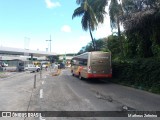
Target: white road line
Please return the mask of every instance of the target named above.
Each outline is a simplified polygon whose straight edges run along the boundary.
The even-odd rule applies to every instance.
[[[41,115],[39,118],[39,120],[45,120],[45,117],[44,119]]]
[[[43,89],[40,89],[40,98],[43,98]]]
[[[42,86],[44,83],[44,81],[42,81]]]

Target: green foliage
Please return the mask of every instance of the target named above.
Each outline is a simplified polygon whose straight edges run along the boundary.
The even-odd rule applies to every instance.
[[[112,35],[108,36],[107,41],[107,48],[111,51],[112,55],[112,59],[115,59],[113,60],[118,59],[116,60],[120,59],[124,59],[127,55],[127,51],[128,47],[126,38],[125,37],[124,33],[122,33],[122,35],[120,39],[122,40],[120,41],[119,38],[117,35]],[[121,48],[120,43],[121,41],[123,43],[122,46],[123,46],[123,50],[124,56],[122,56],[121,52]]]
[[[127,56],[130,58],[138,58],[136,57],[143,58],[147,58],[155,56],[159,56],[160,36],[160,1],[158,0],[143,0],[135,2],[135,0],[122,0],[122,7],[124,11],[124,13],[122,17],[124,19],[122,19],[124,27],[128,41],[128,47]]]
[[[118,20],[120,15],[122,15],[122,11],[121,6],[118,2],[118,0],[111,0],[111,2],[109,6],[109,13],[111,25],[112,30],[113,28],[117,28],[118,24],[119,26],[119,21],[116,20]]]
[[[49,59],[51,63],[57,62],[59,60],[59,56],[57,55],[52,56],[54,55],[46,57]]]
[[[94,40],[96,45],[96,49],[97,51],[101,51],[108,52],[109,51],[107,45],[107,38],[103,38],[103,39]],[[77,54],[77,55],[87,52],[91,52],[93,50],[92,47],[92,43],[91,42],[89,43],[85,46],[81,48],[81,49]]]
[[[114,59],[118,57],[120,57],[120,47],[118,39],[119,38],[115,35],[110,35],[108,38],[107,45],[109,50],[111,51],[112,55],[112,59]]]
[[[156,45],[158,44],[154,45],[153,43],[152,48],[152,49],[154,56],[156,56],[160,58],[160,45]]]
[[[111,0],[109,7],[109,12],[111,24],[111,28],[118,28],[118,35],[111,35],[106,39],[94,40],[96,44],[94,47],[93,36],[92,41],[82,48],[78,53],[79,54],[92,51],[92,48],[95,47],[101,51],[111,51],[112,55],[112,59],[114,60],[113,65],[113,75],[115,79],[115,82],[134,87],[146,90],[157,93],[160,93],[160,46],[160,0],[122,0],[119,3],[118,0]],[[78,8],[73,15],[73,17],[78,16],[82,16],[83,14],[82,22],[87,22],[82,26],[86,28],[88,24],[87,21],[91,18],[96,24],[87,27],[96,28],[99,23],[104,23],[105,10],[108,0],[76,0],[77,4],[82,8]],[[123,23],[124,33],[121,33],[120,28],[120,23]],[[89,17],[86,11],[88,9],[93,17]],[[83,8],[82,5],[86,5]],[[133,60],[126,60],[131,59]],[[94,29],[89,29],[92,30]]]
[[[96,47],[97,46],[95,40],[94,42],[94,38],[92,34],[92,31],[96,30],[99,23],[103,23],[105,18],[106,12],[106,10],[105,10],[107,3],[108,5],[108,0],[76,0],[76,2],[79,6],[78,8],[74,10],[74,12],[72,16],[72,19],[78,16],[82,16],[81,25],[82,23],[82,29],[86,31],[89,30],[92,41],[92,47],[93,49],[91,50],[97,50]]]
[[[59,60],[57,61],[59,64],[63,62],[63,60]]]
[[[76,10],[75,8],[73,15],[72,14],[72,19],[76,17],[82,16],[81,25],[82,23],[82,29],[86,31],[89,30],[92,41],[94,51],[95,49],[96,51],[95,45],[96,47],[92,33],[92,31],[93,31],[97,28],[98,24],[98,21],[97,21],[95,13],[93,7],[92,2],[94,1],[88,0],[77,0],[76,2],[79,6]]]
[[[115,79],[116,77],[115,82],[130,86],[137,88],[138,88],[150,91],[156,93],[160,93],[160,60],[155,58],[156,59],[143,59],[135,60],[125,61],[113,62],[113,76]]]
[[[38,59],[36,58],[28,58],[26,59],[36,61]]]

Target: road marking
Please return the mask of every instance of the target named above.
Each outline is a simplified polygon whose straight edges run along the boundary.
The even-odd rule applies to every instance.
[[[40,98],[43,98],[43,89],[40,89]]]
[[[41,120],[45,120],[45,118],[41,116],[38,118]]]
[[[17,73],[16,71],[15,74],[12,75],[12,74],[7,77],[4,78],[0,78],[0,80],[6,80],[7,79],[13,78],[21,75],[21,74],[24,74],[23,72],[22,73]],[[17,73],[17,74],[16,73]]]
[[[44,83],[44,81],[42,81],[42,86]]]
[[[64,70],[61,70],[61,72],[59,76],[63,76],[62,75],[64,72]]]

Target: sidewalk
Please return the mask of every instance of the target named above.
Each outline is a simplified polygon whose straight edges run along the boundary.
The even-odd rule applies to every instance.
[[[0,78],[4,78],[8,77],[13,74],[15,74],[15,72],[0,72]]]

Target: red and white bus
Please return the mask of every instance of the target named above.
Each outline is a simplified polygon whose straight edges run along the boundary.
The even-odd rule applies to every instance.
[[[93,51],[95,52],[87,52],[80,55],[74,56],[71,61],[71,72],[73,76],[78,76],[79,78],[80,79],[85,78],[89,79],[90,78],[110,78],[112,77],[112,73],[111,58],[111,53],[109,52]]]

